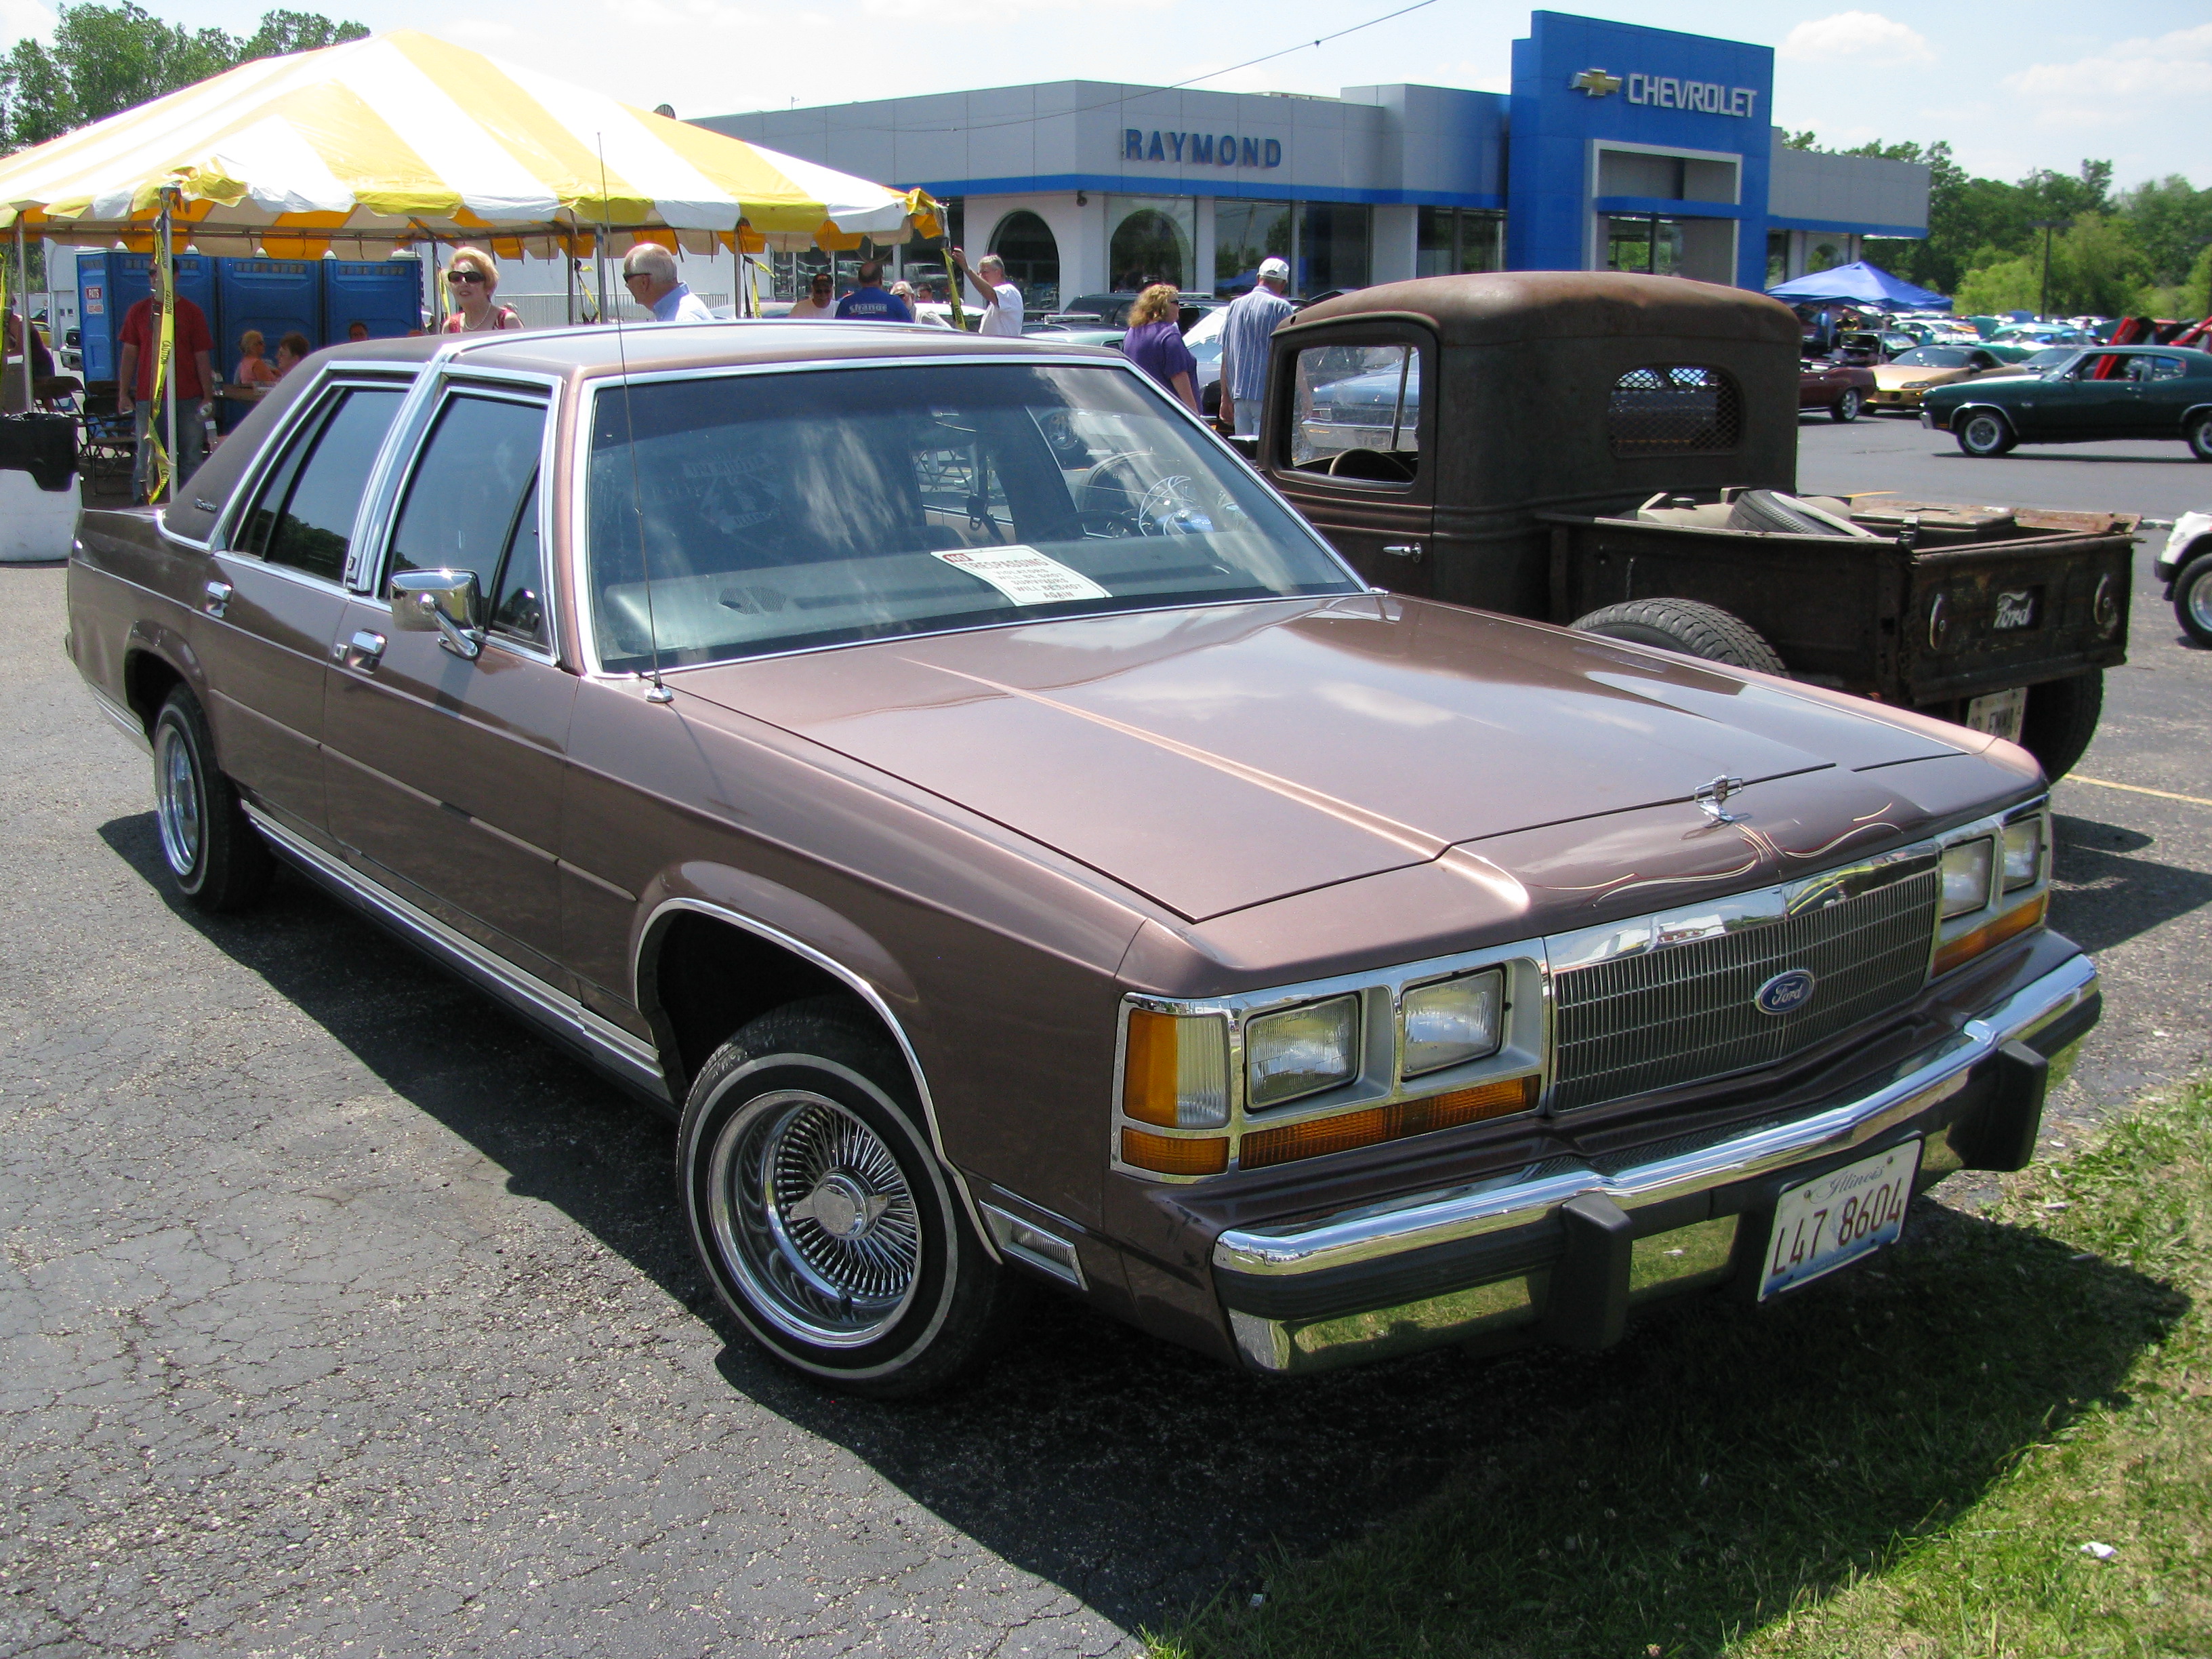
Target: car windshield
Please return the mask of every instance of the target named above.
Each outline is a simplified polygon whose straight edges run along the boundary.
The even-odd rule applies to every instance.
[[[1219,600],[1355,592],[1361,586],[1236,458],[1220,450],[1127,368],[989,362],[701,377],[602,388],[595,400],[589,482],[588,579],[602,665],[620,672],[690,663],[995,623]]]
[[[1948,368],[1966,367],[1970,360],[1967,349],[1950,347],[1926,346],[1905,351],[1893,360],[1895,367]]]

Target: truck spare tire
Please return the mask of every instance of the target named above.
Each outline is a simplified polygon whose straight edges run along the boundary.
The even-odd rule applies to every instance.
[[[1692,600],[1668,598],[1628,601],[1593,611],[1571,624],[1575,630],[1648,646],[1778,676],[1787,676],[1789,670],[1771,645],[1743,620],[1717,606]]]
[[[1800,497],[1771,489],[1758,489],[1745,490],[1733,502],[1727,526],[1735,530],[1872,539],[1871,533],[1846,518],[1827,511]]]

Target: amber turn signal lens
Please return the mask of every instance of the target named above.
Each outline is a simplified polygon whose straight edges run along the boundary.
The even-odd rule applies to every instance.
[[[1176,1139],[1126,1127],[1121,1130],[1121,1158],[1129,1166],[1170,1175],[1200,1176],[1221,1173],[1227,1166],[1228,1142],[1226,1138]]]
[[[1516,1113],[1534,1107],[1538,1091],[1538,1079],[1529,1076],[1244,1134],[1239,1151],[1240,1168],[1252,1169],[1334,1153]]]
[[[1122,1112],[1127,1118],[1163,1127],[1214,1129],[1228,1121],[1229,1080],[1225,1024],[1219,1016],[1179,1017],[1133,1009],[1128,1018],[1122,1090]]]
[[[2043,923],[2048,895],[2039,896],[1997,918],[1938,947],[1935,956],[1932,975],[1937,977],[2001,944]]]

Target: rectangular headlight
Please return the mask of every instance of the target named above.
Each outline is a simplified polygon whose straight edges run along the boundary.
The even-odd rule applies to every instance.
[[[1278,1104],[1340,1085],[1354,1077],[1358,1072],[1358,998],[1347,994],[1257,1018],[1247,1024],[1245,1042],[1249,1105],[1255,1109]]]
[[[1413,1078],[1486,1056],[1498,1050],[1502,1025],[1503,970],[1494,968],[1412,989],[1405,994],[1402,1005],[1404,1048],[1402,1076]]]
[[[2009,892],[2033,884],[2040,877],[2043,855],[2043,819],[2039,815],[2008,824],[2003,831],[2003,890]]]
[[[1989,902],[1994,840],[1983,837],[1945,848],[1941,860],[1942,915],[1946,920],[1981,908]]]
[[[1122,1110],[1127,1116],[1144,1122],[1182,1128],[1208,1128],[1225,1126],[1230,1113],[1226,1021],[1219,1016],[1179,1017],[1135,1009],[1129,1014],[1123,1080]]]

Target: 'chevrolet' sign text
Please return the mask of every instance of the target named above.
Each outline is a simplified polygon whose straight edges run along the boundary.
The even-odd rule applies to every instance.
[[[1626,95],[1627,102],[1747,118],[1755,118],[1759,89],[1665,77],[1632,72],[1626,76]]]

